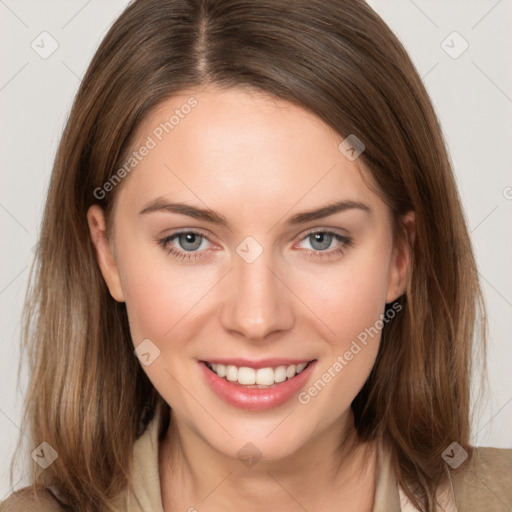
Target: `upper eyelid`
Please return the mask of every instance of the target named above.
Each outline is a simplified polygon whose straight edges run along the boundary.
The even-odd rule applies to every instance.
[[[306,231],[302,236],[302,238],[311,234],[318,233],[330,233],[335,234],[349,238],[349,235],[347,231],[340,228],[337,229],[333,228],[312,228],[307,230]]]
[[[197,228],[191,228],[189,229],[180,229],[176,231],[173,231],[171,234],[161,237],[162,240],[169,240],[174,238],[180,235],[181,234],[189,234],[187,233],[197,234],[211,241],[210,236],[206,234],[201,229]]]

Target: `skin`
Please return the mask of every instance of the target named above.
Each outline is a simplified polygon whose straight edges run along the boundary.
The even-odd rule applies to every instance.
[[[193,96],[199,103],[136,167],[118,188],[111,238],[107,238],[104,216],[100,206],[92,206],[87,214],[92,238],[96,247],[99,266],[113,298],[126,303],[134,346],[149,338],[161,353],[144,371],[172,409],[170,428],[158,451],[164,510],[286,510],[339,510],[341,497],[344,511],[373,509],[376,455],[374,447],[357,441],[350,405],[371,372],[378,351],[380,332],[305,406],[294,397],[280,407],[254,413],[228,405],[214,394],[202,377],[197,361],[217,357],[295,357],[319,360],[306,389],[331,367],[364,329],[374,325],[388,304],[404,293],[410,265],[408,244],[394,245],[390,210],[381,199],[365,185],[360,174],[361,159],[352,162],[337,148],[342,138],[312,113],[285,101],[244,89],[187,91],[166,101],[140,125],[134,148],[139,148],[156,127]],[[149,201],[159,197],[213,210],[227,217],[229,228],[171,212],[139,213]],[[361,201],[372,211],[352,209],[299,225],[288,225],[286,219],[299,212],[315,209],[338,200]],[[181,229],[198,231],[205,236],[192,261],[168,255],[170,245],[185,254],[192,243],[177,237],[164,248],[157,241]],[[235,250],[248,235],[258,241],[264,252],[249,264]],[[250,441],[261,452],[261,459],[249,469],[238,459],[237,452]],[[347,246],[334,237],[326,249],[307,233],[311,229],[350,237],[352,244]],[[414,237],[414,216],[411,211],[402,221],[411,241]],[[349,433],[344,443],[339,443],[346,428]]]

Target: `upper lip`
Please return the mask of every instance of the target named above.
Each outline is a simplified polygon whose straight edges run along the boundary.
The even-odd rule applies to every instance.
[[[306,358],[301,359],[281,358],[270,358],[259,360],[251,360],[240,358],[213,358],[209,359],[204,359],[200,361],[212,364],[222,364],[226,366],[231,365],[238,367],[247,367],[255,369],[283,366],[297,365],[303,363],[307,363],[314,360]]]

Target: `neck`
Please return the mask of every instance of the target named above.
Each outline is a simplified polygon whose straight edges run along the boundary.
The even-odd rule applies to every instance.
[[[186,510],[196,507],[200,510],[202,506],[227,512],[243,509],[249,512],[264,510],[298,510],[302,507],[307,510],[338,510],[341,503],[345,511],[370,511],[374,500],[376,452],[373,443],[362,443],[358,438],[353,422],[353,415],[350,409],[345,417],[338,423],[329,427],[292,454],[280,460],[260,460],[251,467],[247,467],[239,460],[220,454],[172,414],[168,430],[164,439],[161,443],[159,460],[162,500],[165,511]]]

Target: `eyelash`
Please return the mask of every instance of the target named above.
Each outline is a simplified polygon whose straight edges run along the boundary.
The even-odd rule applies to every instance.
[[[305,233],[298,243],[302,242],[314,234],[324,234],[333,235],[340,243],[339,247],[330,251],[308,250],[308,257],[321,260],[335,257],[344,253],[347,247],[353,246],[353,240],[349,237],[345,236],[333,231],[315,229]],[[208,237],[199,231],[187,230],[184,230],[175,232],[168,236],[156,239],[157,243],[170,255],[174,258],[182,260],[194,261],[204,256],[199,255],[205,251],[180,251],[173,246],[169,246],[170,242],[180,235],[187,234],[193,234],[201,237],[209,241]]]

